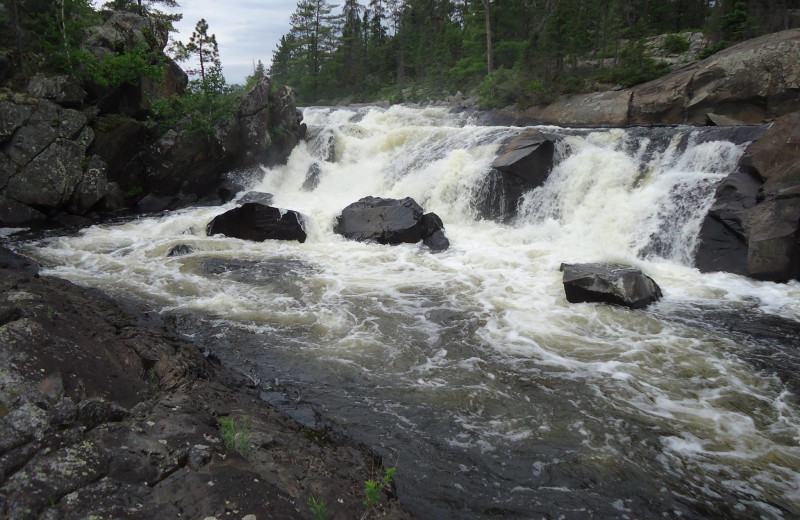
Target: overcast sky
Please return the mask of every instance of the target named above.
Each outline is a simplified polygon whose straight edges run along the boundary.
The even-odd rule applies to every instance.
[[[209,32],[216,35],[219,46],[224,75],[229,83],[243,83],[246,76],[253,72],[253,63],[260,59],[268,70],[271,63],[273,52],[281,36],[289,32],[289,18],[296,8],[297,0],[231,0],[227,1],[211,0],[178,0],[181,7],[175,11],[183,13],[183,19],[175,25],[179,33],[173,33],[172,37],[187,43],[198,20],[205,18],[209,26]]]

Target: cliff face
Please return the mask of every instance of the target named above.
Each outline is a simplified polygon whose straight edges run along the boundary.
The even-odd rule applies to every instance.
[[[37,75],[29,80],[23,92],[6,91],[0,95],[0,227],[26,226],[54,219],[80,223],[87,217],[117,211],[133,205],[148,193],[167,198],[166,205],[184,204],[205,197],[215,197],[224,173],[232,169],[282,162],[305,133],[302,116],[296,108],[296,93],[288,86],[274,91],[266,77],[241,98],[231,118],[215,125],[212,132],[203,135],[187,131],[188,123],[185,119],[161,136],[147,119],[153,103],[183,93],[187,85],[187,75],[169,58],[162,56],[164,72],[159,82],[143,76],[134,82],[108,88],[89,80],[80,81],[74,77]],[[113,12],[103,24],[87,30],[82,47],[99,58],[115,52],[128,51],[143,40],[153,52],[162,53],[167,41],[167,29],[161,21],[125,12]]]

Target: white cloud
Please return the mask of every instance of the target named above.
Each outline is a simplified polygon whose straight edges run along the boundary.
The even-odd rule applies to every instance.
[[[246,76],[252,72],[254,63],[260,59],[268,69],[271,62],[273,52],[282,35],[288,32],[290,27],[289,18],[295,9],[297,0],[252,0],[219,2],[219,0],[182,0],[180,8],[174,10],[183,14],[183,19],[175,25],[179,32],[172,34],[172,38],[186,42],[191,35],[197,22],[203,17],[208,23],[210,32],[216,35],[225,77],[229,83],[243,83]]]

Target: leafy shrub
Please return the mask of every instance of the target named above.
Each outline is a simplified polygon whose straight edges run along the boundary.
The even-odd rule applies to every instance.
[[[224,90],[220,92],[210,88],[203,88],[200,82],[194,81],[183,95],[175,94],[170,98],[166,99],[156,100],[151,103],[151,112],[150,120],[157,123],[160,135],[177,126],[179,122],[184,125],[181,129],[189,135],[209,135],[213,133],[216,126],[233,118],[238,97],[235,93]]]
[[[238,424],[233,416],[221,417],[219,420],[221,430],[221,434],[227,450],[232,451],[236,451],[244,455],[250,450],[249,437],[249,421],[245,418],[241,418]]]
[[[166,60],[163,54],[151,51],[148,45],[143,41],[139,41],[132,49],[122,53],[110,53],[99,60],[92,55],[87,53],[82,55],[80,62],[85,68],[84,75],[100,86],[113,88],[125,84],[135,84],[140,78],[145,77],[157,82],[163,77]]]
[[[664,50],[670,54],[682,54],[688,51],[691,45],[689,40],[680,34],[670,34],[667,35],[663,46]]]

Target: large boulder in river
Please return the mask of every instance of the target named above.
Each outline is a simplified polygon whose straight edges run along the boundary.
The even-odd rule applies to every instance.
[[[627,265],[608,263],[591,263],[587,264],[562,264],[563,282],[567,301],[571,303],[593,302],[608,303],[635,309],[643,308],[661,298],[662,294],[660,287],[649,277],[636,268]]]
[[[375,197],[366,197],[346,207],[336,221],[334,232],[352,240],[361,241],[373,241],[383,244],[416,243],[427,240],[426,244],[434,251],[442,251],[449,247],[449,243],[443,233],[444,228],[441,219],[434,213],[425,214],[423,208],[410,197],[401,200]]]
[[[207,227],[207,235],[223,234],[229,237],[255,241],[276,240],[296,240],[302,243],[306,240],[307,235],[303,228],[303,216],[295,211],[281,209],[256,203],[247,203],[241,206],[224,213],[214,218]]]
[[[530,130],[505,143],[498,156],[492,163],[492,167],[502,172],[511,174],[519,178],[533,188],[543,184],[553,167],[555,144],[555,138],[536,130]]]
[[[537,130],[529,130],[505,142],[502,146],[480,190],[476,194],[474,203],[481,217],[501,221],[507,221],[515,215],[521,198],[524,193],[542,185],[546,180],[554,165],[555,147],[557,137]]]
[[[696,261],[697,267],[703,271],[728,271],[764,280],[783,281],[800,278],[800,111],[779,118],[757,141],[750,145],[740,163],[740,170],[729,175],[718,187],[715,201],[702,227]]]

